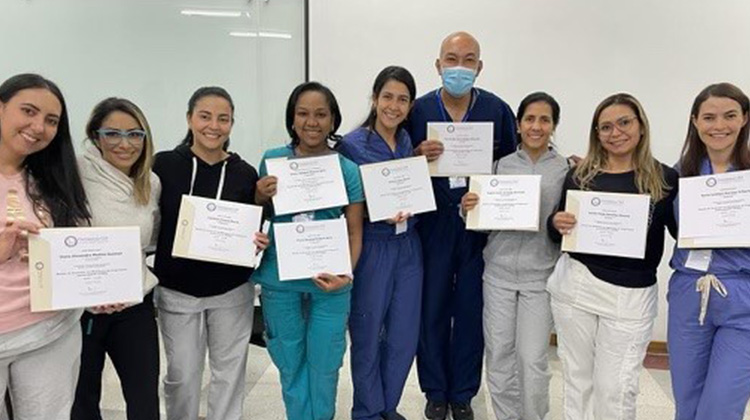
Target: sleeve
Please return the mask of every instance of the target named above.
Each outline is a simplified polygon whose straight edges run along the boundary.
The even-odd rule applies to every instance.
[[[568,189],[575,189],[572,176],[575,169],[570,169],[566,176],[559,202],[555,210],[547,217],[547,229],[548,237],[555,243],[561,243],[562,239],[562,236],[553,225],[553,219],[556,213],[560,211],[564,211],[566,204],[566,197]]]
[[[407,119],[406,129],[414,149],[426,138],[426,119],[422,116],[423,112],[421,106],[421,102],[417,99]]]
[[[343,174],[344,176],[347,194],[350,204],[364,202],[364,197],[363,188],[358,166],[345,158],[341,160]]]
[[[514,152],[517,146],[516,127],[516,122],[514,114],[510,106],[503,102],[500,114],[500,123],[499,132],[496,131],[495,136],[494,153],[493,160],[497,160]]]
[[[267,158],[267,152],[264,152],[264,153],[259,164],[258,173],[259,171],[259,178],[262,178],[268,175],[266,166],[265,162]]]
[[[347,135],[341,140],[336,143],[335,150],[351,161],[355,161],[354,156],[352,156],[352,148],[350,144],[350,135]]]
[[[161,195],[161,189],[162,191],[161,182],[159,176],[154,173],[151,173],[153,184],[152,199],[155,203],[153,212],[152,213],[153,225],[152,236],[147,249],[147,253],[152,253],[155,251],[159,235],[161,223],[161,215],[160,206],[158,205]]]
[[[666,221],[665,219],[665,224],[669,232],[673,239],[677,239],[678,233],[677,210],[678,212],[678,195],[679,177],[676,171],[669,168],[665,167],[665,177],[670,189],[667,199],[667,207],[665,213]]]

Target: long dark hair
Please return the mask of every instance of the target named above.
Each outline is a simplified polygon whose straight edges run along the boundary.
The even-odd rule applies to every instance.
[[[294,129],[295,108],[300,96],[304,93],[310,91],[318,92],[324,95],[333,119],[333,128],[326,138],[332,142],[337,142],[342,136],[335,134],[341,124],[342,116],[339,106],[335,97],[331,90],[319,82],[312,81],[299,84],[291,93],[287,103],[286,112],[286,128],[291,140],[291,146],[295,147],[300,144],[300,140]]]
[[[516,115],[516,121],[520,124],[523,119],[526,109],[530,105],[537,102],[542,102],[547,104],[551,107],[553,124],[554,128],[557,128],[560,118],[560,107],[557,101],[552,96],[545,92],[539,91],[528,95],[520,102]]]
[[[232,99],[229,93],[224,88],[216,86],[210,86],[206,87],[202,87],[198,89],[193,93],[188,102],[188,107],[187,116],[190,117],[194,111],[196,105],[199,100],[205,97],[212,96],[223,98],[229,103],[232,113],[232,122],[234,122],[234,115],[235,107]],[[189,127],[187,133],[180,145],[191,147],[193,144],[193,136],[192,131]],[[223,150],[228,150],[230,142],[229,137],[223,146]]]
[[[366,119],[360,126],[369,128],[374,131],[377,118],[377,111],[375,108],[375,103],[386,83],[392,80],[402,83],[406,86],[409,93],[409,101],[411,105],[416,97],[417,90],[415,81],[411,73],[405,68],[398,66],[388,66],[382,70],[377,76],[374,82],[372,90],[372,95],[373,105]],[[404,128],[407,123],[407,118],[399,124],[397,130]]]
[[[680,160],[680,176],[696,176],[700,174],[701,161],[707,156],[706,146],[701,139],[692,119],[697,118],[702,104],[711,97],[726,98],[736,101],[741,106],[743,118],[747,117],[750,109],[750,101],[741,89],[729,83],[719,83],[710,85],[702,90],[695,99],[691,109],[687,135],[682,150]],[[746,123],[739,132],[731,157],[731,163],[736,170],[750,169],[750,147],[748,143],[748,137],[750,133],[750,123]]]
[[[80,178],[71,137],[66,103],[60,90],[56,84],[37,74],[20,74],[7,79],[0,87],[0,102],[6,103],[20,91],[28,89],[45,89],[53,94],[61,104],[61,113],[56,134],[47,147],[26,157],[23,163],[26,173],[26,193],[33,203],[35,211],[42,210],[50,215],[55,226],[63,227],[87,224],[90,218],[86,197]]]

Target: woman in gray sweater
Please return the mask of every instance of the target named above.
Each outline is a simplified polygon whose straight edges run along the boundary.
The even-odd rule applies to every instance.
[[[560,108],[554,98],[543,92],[535,92],[523,99],[516,114],[521,143],[517,151],[495,162],[493,173],[500,175],[541,175],[541,190],[539,231],[496,231],[491,233],[484,251],[483,295],[484,299],[483,320],[488,384],[496,419],[544,420],[549,410],[549,377],[547,352],[552,324],[549,295],[544,288],[559,256],[559,245],[548,239],[546,221],[558,203],[565,175],[569,168],[568,162],[551,146],[551,138],[559,121]],[[479,195],[469,192],[461,199],[463,212],[473,209],[479,202]]]

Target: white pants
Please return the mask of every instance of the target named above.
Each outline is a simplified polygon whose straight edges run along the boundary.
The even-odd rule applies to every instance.
[[[170,298],[161,293],[159,319],[167,361],[167,373],[164,379],[164,391],[168,420],[198,420],[203,370],[207,348],[211,375],[208,393],[208,403],[207,420],[238,420],[242,418],[247,354],[252,327],[253,309],[253,289],[249,283],[222,295],[206,298],[194,298],[184,295],[174,299],[176,292],[168,291]],[[184,301],[185,312],[175,311],[180,299]]]
[[[40,348],[13,356],[0,359],[0,404],[4,405],[4,395],[9,385],[15,420],[69,420],[79,371],[81,347],[81,330],[77,324],[58,339]]]
[[[487,380],[495,417],[499,420],[544,420],[549,410],[549,382],[550,378],[547,353],[552,322],[549,293],[544,290],[538,291],[521,291],[505,288],[485,280],[483,287],[484,302],[483,319]]]
[[[640,289],[632,289],[609,284],[593,276],[585,266],[565,256],[560,261],[568,266],[561,268],[559,262],[547,288],[552,295],[551,306],[558,338],[558,354],[562,363],[564,385],[563,412],[565,420],[634,420],[636,416],[636,402],[639,376],[651,334],[657,306],[657,285]]]

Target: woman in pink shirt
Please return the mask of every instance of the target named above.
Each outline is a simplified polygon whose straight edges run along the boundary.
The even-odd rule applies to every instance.
[[[78,374],[81,345],[81,332],[77,322],[82,312],[75,310],[31,313],[28,262],[28,235],[37,233],[39,228],[54,226],[73,226],[87,224],[89,218],[84,191],[79,176],[70,135],[66,106],[60,90],[53,82],[35,74],[22,74],[10,78],[0,85],[0,396],[9,390],[16,420],[41,419],[48,420],[69,418]]]

